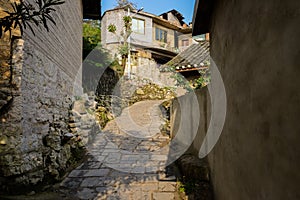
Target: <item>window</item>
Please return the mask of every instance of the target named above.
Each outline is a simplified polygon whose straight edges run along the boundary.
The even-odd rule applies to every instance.
[[[167,43],[167,31],[157,28],[155,30],[155,39],[162,42]]]
[[[182,46],[189,46],[189,39],[182,39]]]
[[[143,34],[145,33],[145,21],[141,19],[133,18],[132,21],[132,31],[136,33]]]

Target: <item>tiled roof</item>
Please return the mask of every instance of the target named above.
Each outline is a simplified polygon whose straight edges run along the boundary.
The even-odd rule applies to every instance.
[[[202,41],[202,42],[195,44],[193,44],[187,48],[187,49],[180,53],[176,56],[170,61],[161,67],[161,71],[168,71],[167,69],[171,67],[174,68],[177,72],[188,71],[198,70],[200,69],[207,68],[209,64],[210,60],[209,61],[210,55],[209,50],[210,46],[209,45],[209,41]]]

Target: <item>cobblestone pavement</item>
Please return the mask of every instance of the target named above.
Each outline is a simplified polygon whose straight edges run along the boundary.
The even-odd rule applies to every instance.
[[[102,132],[98,134],[94,142],[89,146],[88,150],[87,161],[71,172],[65,180],[61,183],[61,187],[73,192],[73,195],[80,199],[121,199],[128,200],[132,199],[159,200],[179,199],[175,177],[167,177],[164,172],[168,163],[169,146],[170,141],[169,137],[161,134],[159,128],[164,122],[158,105],[163,101],[143,101],[135,104],[128,108],[124,109],[120,116],[107,124],[106,128]]]

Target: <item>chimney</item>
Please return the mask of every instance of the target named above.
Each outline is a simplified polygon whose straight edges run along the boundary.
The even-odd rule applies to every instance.
[[[210,40],[209,33],[206,33],[205,36],[205,40],[208,41]]]

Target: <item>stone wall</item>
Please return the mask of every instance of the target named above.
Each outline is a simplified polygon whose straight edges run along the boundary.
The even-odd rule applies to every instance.
[[[193,92],[179,97],[173,100],[171,105],[170,112],[171,136],[173,138],[178,134],[182,134],[192,142],[188,149],[186,153],[190,153],[198,157],[199,150],[204,140],[208,127],[210,121],[211,111],[210,98],[209,93],[207,87],[203,87],[205,88],[198,89]]]
[[[137,63],[138,63],[137,66],[132,66],[132,73],[136,76],[140,78],[148,79],[152,81],[154,83],[161,86],[170,87],[174,87],[176,82],[172,77],[171,79],[172,73],[170,72],[160,72],[160,68],[159,70],[160,65],[155,62],[155,60],[149,58],[145,58],[139,57]]]
[[[153,38],[153,46],[164,48],[166,48],[172,51],[176,50],[175,49],[175,30],[170,29],[155,23],[154,22],[152,30]],[[156,28],[158,28],[164,31],[167,31],[167,42],[161,41],[156,40],[155,33],[156,35]]]
[[[184,51],[186,49],[191,45],[197,43],[192,37],[192,34],[190,33],[186,34],[179,34],[178,39],[178,47],[180,52]],[[188,46],[185,46],[183,45],[183,41],[186,41],[187,39],[188,43],[189,44],[184,44]]]
[[[105,14],[101,20],[101,26],[103,31],[101,31],[101,38],[103,46],[104,47],[109,49],[111,49],[105,45],[107,45],[117,43],[121,41],[120,39],[122,39],[120,34],[123,30],[124,23],[123,22],[123,17],[127,15],[127,9],[126,11],[122,9],[118,9],[118,10],[109,11],[105,13]],[[144,16],[139,14],[131,13],[131,16],[133,16],[139,19],[141,19],[145,21],[145,34],[134,33],[134,31],[131,35],[131,43],[134,43],[144,45],[152,45],[152,40],[153,36],[152,31],[152,18]],[[110,33],[107,28],[111,24],[113,24],[117,26],[116,34]]]
[[[168,12],[167,15],[167,20],[174,24],[178,25],[176,26],[181,26],[181,24],[177,17],[171,12]]]
[[[0,135],[1,139],[0,143],[0,174],[1,190],[6,190],[10,191],[12,187],[15,193],[19,185],[21,189],[26,189],[26,186],[31,186],[41,182],[55,179],[58,180],[70,165],[70,160],[73,150],[77,145],[70,135],[69,121],[73,95],[77,93],[81,93],[80,85],[81,75],[82,24],[81,1],[68,0],[62,5],[56,8],[58,11],[52,14],[58,26],[48,24],[51,31],[47,32],[39,28],[35,28],[36,37],[30,31],[26,30],[24,35],[23,40],[19,39],[14,40],[12,45],[12,63],[10,66],[12,75],[10,78],[8,91],[12,95],[10,103],[5,110],[1,110]]]
[[[119,76],[117,73],[117,72],[110,68],[106,68],[104,72],[98,80],[96,91],[96,96],[105,95],[119,94],[117,85],[119,81]]]
[[[227,115],[221,137],[213,150],[208,156],[214,190],[215,199],[249,200],[256,199],[300,199],[299,187],[300,177],[299,171],[300,161],[299,153],[300,129],[299,118],[300,108],[299,104],[300,100],[299,92],[300,76],[299,60],[300,56],[299,47],[300,41],[299,37],[300,33],[300,5],[298,1],[294,0],[283,1],[277,0],[271,2],[254,0],[256,1],[216,1],[211,24],[211,54],[219,69],[223,79],[227,96]]]

